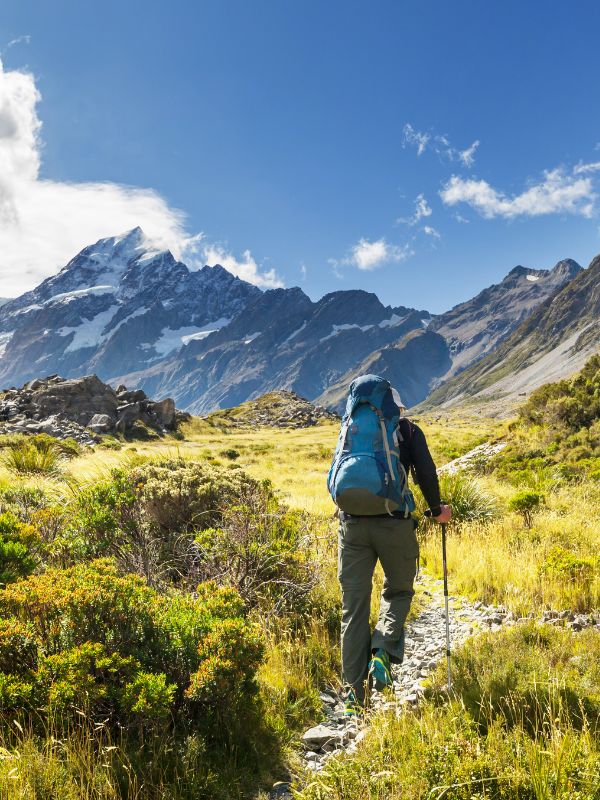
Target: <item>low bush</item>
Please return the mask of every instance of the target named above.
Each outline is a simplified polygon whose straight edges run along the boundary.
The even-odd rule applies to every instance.
[[[281,507],[274,497],[254,487],[238,498],[237,503],[224,511],[218,528],[206,528],[196,535],[195,540],[198,550],[198,576],[200,580],[215,580],[220,584],[232,586],[237,590],[249,608],[260,608],[264,613],[301,612],[306,604],[309,592],[315,584],[317,573],[315,562],[309,557],[310,530],[308,518],[298,512],[293,512]]]
[[[509,509],[515,511],[522,515],[524,523],[527,528],[531,528],[532,524],[533,514],[537,511],[544,501],[544,497],[538,492],[530,490],[523,490],[512,497],[509,502]]]
[[[484,490],[476,478],[462,472],[457,472],[452,474],[443,473],[440,477],[440,489],[442,500],[452,506],[453,520],[457,523],[474,521],[483,523],[493,520],[499,513],[498,505],[494,497]],[[417,512],[422,514],[425,512],[426,504],[421,492],[416,491]]]
[[[102,560],[61,570],[54,569],[12,584],[0,592],[0,612],[4,616],[0,628],[0,714],[29,714],[29,724],[37,724],[47,715],[68,725],[76,713],[84,712],[89,719],[127,726],[149,726],[170,715],[176,715],[178,726],[192,721],[217,741],[223,732],[216,723],[226,713],[233,723],[252,713],[256,700],[255,673],[262,654],[262,643],[256,627],[245,619],[241,599],[234,591],[213,586],[200,586],[197,595],[160,595],[135,575],[120,575],[111,561]]]
[[[39,562],[40,539],[36,530],[32,525],[22,522],[10,512],[0,513],[0,587],[32,573]]]

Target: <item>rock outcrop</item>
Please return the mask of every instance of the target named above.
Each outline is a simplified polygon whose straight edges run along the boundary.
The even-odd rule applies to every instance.
[[[176,410],[174,402],[170,397],[157,402],[149,399],[142,390],[128,390],[124,385],[114,389],[94,375],[73,379],[64,379],[56,374],[45,378],[32,380],[19,389],[13,387],[0,393],[0,433],[21,433],[32,434],[43,433],[63,439],[71,437],[84,444],[93,444],[97,436],[103,434],[126,433],[139,421],[159,432],[174,430],[179,420],[187,416]]]
[[[206,420],[217,427],[225,426],[230,427],[247,427],[264,426],[286,428],[305,428],[329,421],[338,422],[340,418],[337,414],[321,406],[316,405],[292,391],[280,390],[268,393],[255,400],[248,401],[234,408],[215,412],[207,416]]]

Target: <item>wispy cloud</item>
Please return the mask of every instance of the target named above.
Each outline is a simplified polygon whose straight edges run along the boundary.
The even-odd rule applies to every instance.
[[[420,131],[414,128],[410,123],[406,123],[403,129],[403,147],[411,146],[416,147],[418,158],[429,150],[443,159],[452,162],[460,162],[467,167],[471,167],[474,163],[474,156],[477,149],[480,145],[480,140],[475,140],[466,148],[461,150],[453,146],[446,135]]]
[[[590,218],[593,213],[596,196],[590,176],[582,177],[575,169],[570,173],[561,168],[545,171],[542,180],[531,185],[518,195],[510,196],[494,188],[486,180],[465,179],[453,175],[440,192],[441,200],[450,207],[465,202],[487,219],[496,217],[513,218],[520,216],[537,216],[558,213],[568,213]]]
[[[342,260],[332,259],[328,260],[337,276],[341,278],[340,265],[350,265],[364,271],[369,271],[377,268],[386,263],[397,263],[405,260],[414,254],[409,244],[399,246],[389,243],[383,237],[377,240],[371,241],[363,237],[352,247],[349,255]]]
[[[29,34],[25,34],[14,38],[9,41],[2,49],[2,53],[17,45],[22,44],[30,44],[31,40],[31,36]]]
[[[413,226],[419,223],[422,219],[430,217],[433,213],[423,193],[420,193],[415,200],[415,211],[410,217],[404,218],[398,218],[397,223],[406,224],[410,226]]]
[[[474,162],[474,155],[476,151],[480,144],[480,140],[475,140],[469,147],[464,150],[458,152],[458,159],[467,167],[471,167]]]
[[[428,225],[424,225],[422,230],[425,234],[435,239],[440,239],[441,237],[440,233],[433,227]]]
[[[19,70],[5,71],[0,59],[0,249],[2,264],[0,279],[0,296],[14,296],[34,286],[62,266],[82,248],[98,239],[140,225],[151,240],[159,246],[171,249],[177,258],[188,260],[198,254],[203,234],[190,235],[186,228],[186,218],[183,212],[172,207],[155,190],[112,183],[82,183],[42,180],[39,176],[42,149],[40,120],[37,113],[37,105],[41,98],[32,74]],[[240,262],[224,253],[225,265],[260,286],[280,284],[273,270],[262,274],[249,253],[245,253]]]
[[[574,167],[573,172],[575,175],[592,173],[600,170],[600,160],[595,162],[581,163],[581,162]]]
[[[261,271],[250,250],[245,250],[240,260],[220,245],[206,245],[202,251],[203,262],[211,266],[219,264],[235,275],[262,288],[280,288],[285,285],[274,269],[266,271]]]

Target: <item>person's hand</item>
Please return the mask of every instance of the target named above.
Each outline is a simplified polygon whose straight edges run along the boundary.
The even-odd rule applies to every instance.
[[[440,504],[441,511],[439,515],[432,517],[435,521],[441,524],[447,523],[451,520],[452,516],[452,511],[450,506],[446,504]]]

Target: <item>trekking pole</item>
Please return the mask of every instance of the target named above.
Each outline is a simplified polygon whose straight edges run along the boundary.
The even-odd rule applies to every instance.
[[[451,678],[451,661],[450,638],[449,613],[448,579],[447,570],[446,541],[446,523],[441,523],[442,535],[443,576],[444,588],[445,612],[446,646],[447,672],[448,692],[450,694],[452,685]]]

